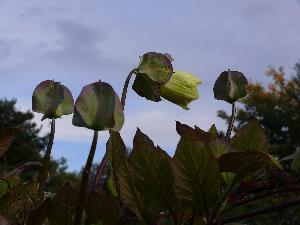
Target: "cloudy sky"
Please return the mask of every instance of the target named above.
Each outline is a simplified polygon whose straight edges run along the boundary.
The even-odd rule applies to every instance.
[[[60,81],[70,89],[76,99],[83,85],[100,80],[111,83],[120,96],[125,76],[130,70],[138,65],[138,57],[147,51],[169,52],[175,60],[173,64],[176,69],[187,71],[196,75],[204,82],[199,88],[201,98],[193,103],[190,110],[186,111],[168,102],[153,103],[140,98],[130,89],[125,110],[126,122],[121,134],[127,145],[131,146],[133,135],[138,127],[152,138],[154,142],[173,155],[178,139],[175,129],[175,120],[206,129],[214,122],[219,129],[225,129],[224,122],[216,117],[216,111],[221,108],[229,110],[229,105],[213,99],[212,89],[214,81],[221,72],[228,69],[241,71],[252,81],[267,82],[264,73],[268,66],[285,66],[288,75],[300,56],[300,0],[211,0],[207,1],[193,0],[180,1],[176,0],[79,0],[53,1],[30,0],[0,0],[0,98],[18,98],[17,107],[22,110],[30,110],[32,91],[39,82],[48,79]],[[78,170],[84,165],[93,133],[83,128],[76,128],[71,125],[71,117],[67,116],[57,122],[57,129],[53,155],[55,159],[63,156],[67,158],[70,171]],[[108,135],[102,131],[95,161],[100,161]],[[49,131],[49,121],[40,122],[40,115],[36,115],[36,121],[44,127],[43,132]]]

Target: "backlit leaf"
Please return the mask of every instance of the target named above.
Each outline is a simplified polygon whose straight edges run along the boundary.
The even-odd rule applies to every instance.
[[[177,200],[173,189],[174,181],[174,177],[172,169],[171,160],[168,154],[159,148],[154,146],[153,142],[144,134],[138,129],[135,135],[133,143],[133,149],[130,158],[130,163],[135,173],[135,184],[138,190],[144,194],[145,201],[151,202],[152,210],[158,216],[161,211],[168,210],[172,210],[176,206]]]
[[[270,161],[270,158],[267,153],[262,152],[258,151],[254,151],[248,150],[250,151],[240,152],[232,152],[224,154],[218,159],[221,171],[224,172],[229,172],[234,173],[236,174],[235,179],[237,182],[245,177],[253,174],[257,171],[263,169],[267,167]]]
[[[78,194],[72,187],[69,183],[66,183],[51,201],[50,208],[48,212],[48,218],[51,225],[69,225],[73,224],[73,216],[76,208],[77,198],[78,198]]]
[[[108,195],[100,194],[101,193],[95,191],[91,191],[88,198],[86,208],[87,219],[86,224],[89,225],[93,224],[112,225],[116,225],[120,224],[120,220],[121,218],[119,204],[116,200]]]
[[[173,159],[173,167],[175,178],[175,192],[178,198],[182,200],[182,202],[186,204],[193,209],[199,212],[203,212],[212,207],[218,198],[220,185],[221,181],[221,177],[218,163],[210,150],[206,148],[206,145],[202,142],[184,137],[182,137],[177,146],[176,152]]]
[[[231,140],[231,144],[235,145],[240,151],[255,150],[265,152],[268,150],[267,138],[265,134],[258,121],[256,120],[252,120],[238,130],[238,131]]]

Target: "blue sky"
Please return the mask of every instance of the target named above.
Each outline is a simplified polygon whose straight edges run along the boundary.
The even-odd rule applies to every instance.
[[[125,112],[126,121],[121,133],[127,145],[130,146],[137,127],[150,136],[154,142],[172,154],[179,138],[175,130],[175,120],[206,129],[214,122],[220,130],[225,128],[224,122],[216,117],[216,110],[221,109],[230,110],[229,105],[213,99],[212,88],[215,80],[220,73],[228,68],[241,71],[252,81],[267,82],[264,73],[268,66],[285,66],[288,75],[300,56],[299,38],[300,34],[300,0],[228,0],[224,1],[176,0],[106,0],[49,1],[33,0],[0,0],[0,97],[18,98],[17,108],[24,110],[30,109],[32,91],[39,82],[48,79],[60,81],[70,89],[75,99],[84,85],[100,80],[111,83],[120,96],[125,76],[130,70],[138,65],[139,56],[148,51],[169,52],[175,60],[173,64],[176,69],[187,71],[197,75],[204,83],[199,87],[200,99],[191,104],[191,109],[186,111],[166,101],[153,103],[139,97],[130,89]],[[65,116],[57,122],[56,138],[53,153],[54,159],[63,156],[67,158],[70,171],[78,170],[84,165],[92,137],[92,131],[71,126],[71,116]],[[108,134],[102,131],[95,161],[100,161]],[[35,121],[43,126],[43,133],[49,131],[49,121],[40,122],[41,115],[36,115]]]

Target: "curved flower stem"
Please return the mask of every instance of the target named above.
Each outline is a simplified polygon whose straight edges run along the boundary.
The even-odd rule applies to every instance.
[[[92,143],[88,157],[85,167],[83,171],[80,188],[78,201],[77,202],[76,212],[75,214],[74,225],[79,225],[81,224],[82,216],[86,200],[86,192],[88,187],[89,175],[90,171],[93,161],[96,150],[97,143],[98,139],[98,131],[94,131],[94,134]]]
[[[232,113],[229,125],[228,124],[228,128],[226,134],[226,139],[227,141],[230,140],[231,133],[233,126],[235,118],[236,110],[235,102],[233,102],[232,105]]]
[[[52,119],[51,125],[51,129],[50,138],[47,147],[46,153],[43,159],[43,165],[41,171],[41,176],[38,191],[38,195],[41,200],[43,199],[44,195],[44,189],[46,184],[48,169],[50,160],[51,152],[53,144],[55,131],[55,119]]]
[[[137,72],[137,68],[136,68],[132,70],[131,70],[126,79],[124,84],[121,100],[121,104],[123,108],[124,111],[125,104],[127,93],[128,88],[130,80],[133,74],[135,74]]]
[[[96,188],[99,184],[101,177],[102,176],[106,165],[108,160],[108,156],[107,153],[105,153],[99,166],[97,170],[97,171],[93,184],[93,188]],[[124,111],[126,100],[127,92],[129,84],[130,81],[133,75],[137,72],[137,68],[133,68],[129,73],[125,81],[122,93],[121,102],[121,104]]]

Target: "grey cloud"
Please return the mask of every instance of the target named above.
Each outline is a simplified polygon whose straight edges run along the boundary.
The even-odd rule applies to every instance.
[[[11,48],[10,43],[7,41],[3,39],[0,39],[0,63],[9,55]]]

